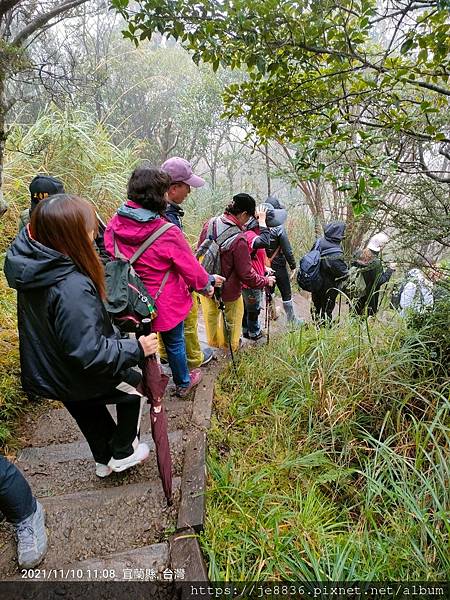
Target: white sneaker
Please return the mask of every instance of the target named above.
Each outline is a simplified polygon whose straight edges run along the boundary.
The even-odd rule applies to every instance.
[[[95,462],[96,466],[95,472],[98,477],[103,478],[107,477],[108,476],[112,473],[112,469],[107,465]]]
[[[115,472],[121,472],[138,464],[144,461],[148,458],[149,454],[149,447],[144,443],[139,443],[137,448],[132,455],[123,459],[116,459],[112,458],[107,465]]]
[[[34,513],[24,520],[14,526],[17,540],[18,563],[21,568],[30,569],[38,565],[44,557],[47,551],[48,542],[45,527],[45,515],[42,505],[36,500],[36,509]]]

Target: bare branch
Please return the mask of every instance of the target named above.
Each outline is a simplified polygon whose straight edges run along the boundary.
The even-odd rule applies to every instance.
[[[420,161],[420,165],[425,175],[437,182],[442,183],[446,183],[450,184],[450,176],[446,177],[442,177],[436,174],[436,172],[430,170],[428,166],[426,165],[424,157],[422,145],[420,143],[418,147]]]
[[[13,45],[22,46],[25,40],[45,25],[52,19],[69,10],[87,2],[89,0],[70,0],[50,11],[49,11],[38,16],[15,36],[12,42]]]

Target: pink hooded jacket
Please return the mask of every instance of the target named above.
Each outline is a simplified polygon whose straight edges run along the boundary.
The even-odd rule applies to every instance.
[[[158,314],[152,323],[154,331],[169,331],[185,319],[192,307],[192,299],[189,287],[201,292],[210,284],[210,276],[196,259],[179,227],[173,226],[161,235],[138,259],[134,264],[134,268],[141,278],[149,293],[154,298],[159,289],[165,274],[169,270],[169,276],[163,290],[156,303]],[[140,213],[150,215],[147,220],[136,220],[122,214],[116,214],[108,224],[104,235],[105,247],[110,256],[114,256],[113,232],[119,250],[126,258],[130,258],[135,251],[147,238],[167,221],[161,217],[143,209],[139,204],[128,200],[123,208],[132,214],[132,209],[138,209]]]

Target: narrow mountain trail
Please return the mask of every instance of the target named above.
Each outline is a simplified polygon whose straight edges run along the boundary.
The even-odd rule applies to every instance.
[[[24,474],[45,509],[49,543],[48,553],[38,569],[74,573],[77,580],[92,580],[95,574],[108,573],[108,580],[175,578],[200,581],[207,576],[195,536],[187,543],[177,543],[177,534],[202,530],[204,515],[206,436],[212,409],[214,381],[225,364],[224,354],[218,351],[218,358],[203,369],[204,377],[196,392],[185,401],[172,396],[173,385],[166,390],[165,407],[168,418],[169,440],[173,463],[174,504],[167,508],[159,475],[150,431],[149,406],[144,403],[141,424],[141,440],[148,443],[151,450],[149,459],[145,463],[122,473],[113,473],[102,480],[95,476],[95,465],[87,443],[67,410],[53,401],[39,416],[29,415],[25,420],[27,444],[17,456],[16,464]],[[17,568],[14,536],[11,526],[4,521],[0,525],[0,579],[20,579],[23,575]],[[298,316],[309,321],[309,301],[296,293],[295,300]],[[281,333],[286,325],[281,300],[277,299],[281,314],[278,320],[270,324],[273,335]],[[203,321],[199,322],[200,341],[206,342]],[[113,417],[115,407],[110,407]]]

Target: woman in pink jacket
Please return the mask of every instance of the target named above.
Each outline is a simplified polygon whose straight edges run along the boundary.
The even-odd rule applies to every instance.
[[[155,299],[158,313],[153,322],[153,330],[160,333],[167,351],[168,360],[173,376],[178,396],[185,397],[201,380],[201,372],[198,368],[189,373],[185,347],[183,322],[192,308],[192,297],[189,288],[212,297],[216,277],[207,273],[197,261],[179,227],[171,226],[139,257],[134,266],[151,296]],[[128,202],[122,205],[107,226],[104,237],[106,250],[114,257],[114,241],[123,257],[130,258],[138,247],[149,237],[168,222],[162,215],[166,209],[166,197],[170,182],[170,175],[153,167],[142,166],[135,169],[130,178],[127,189]]]

